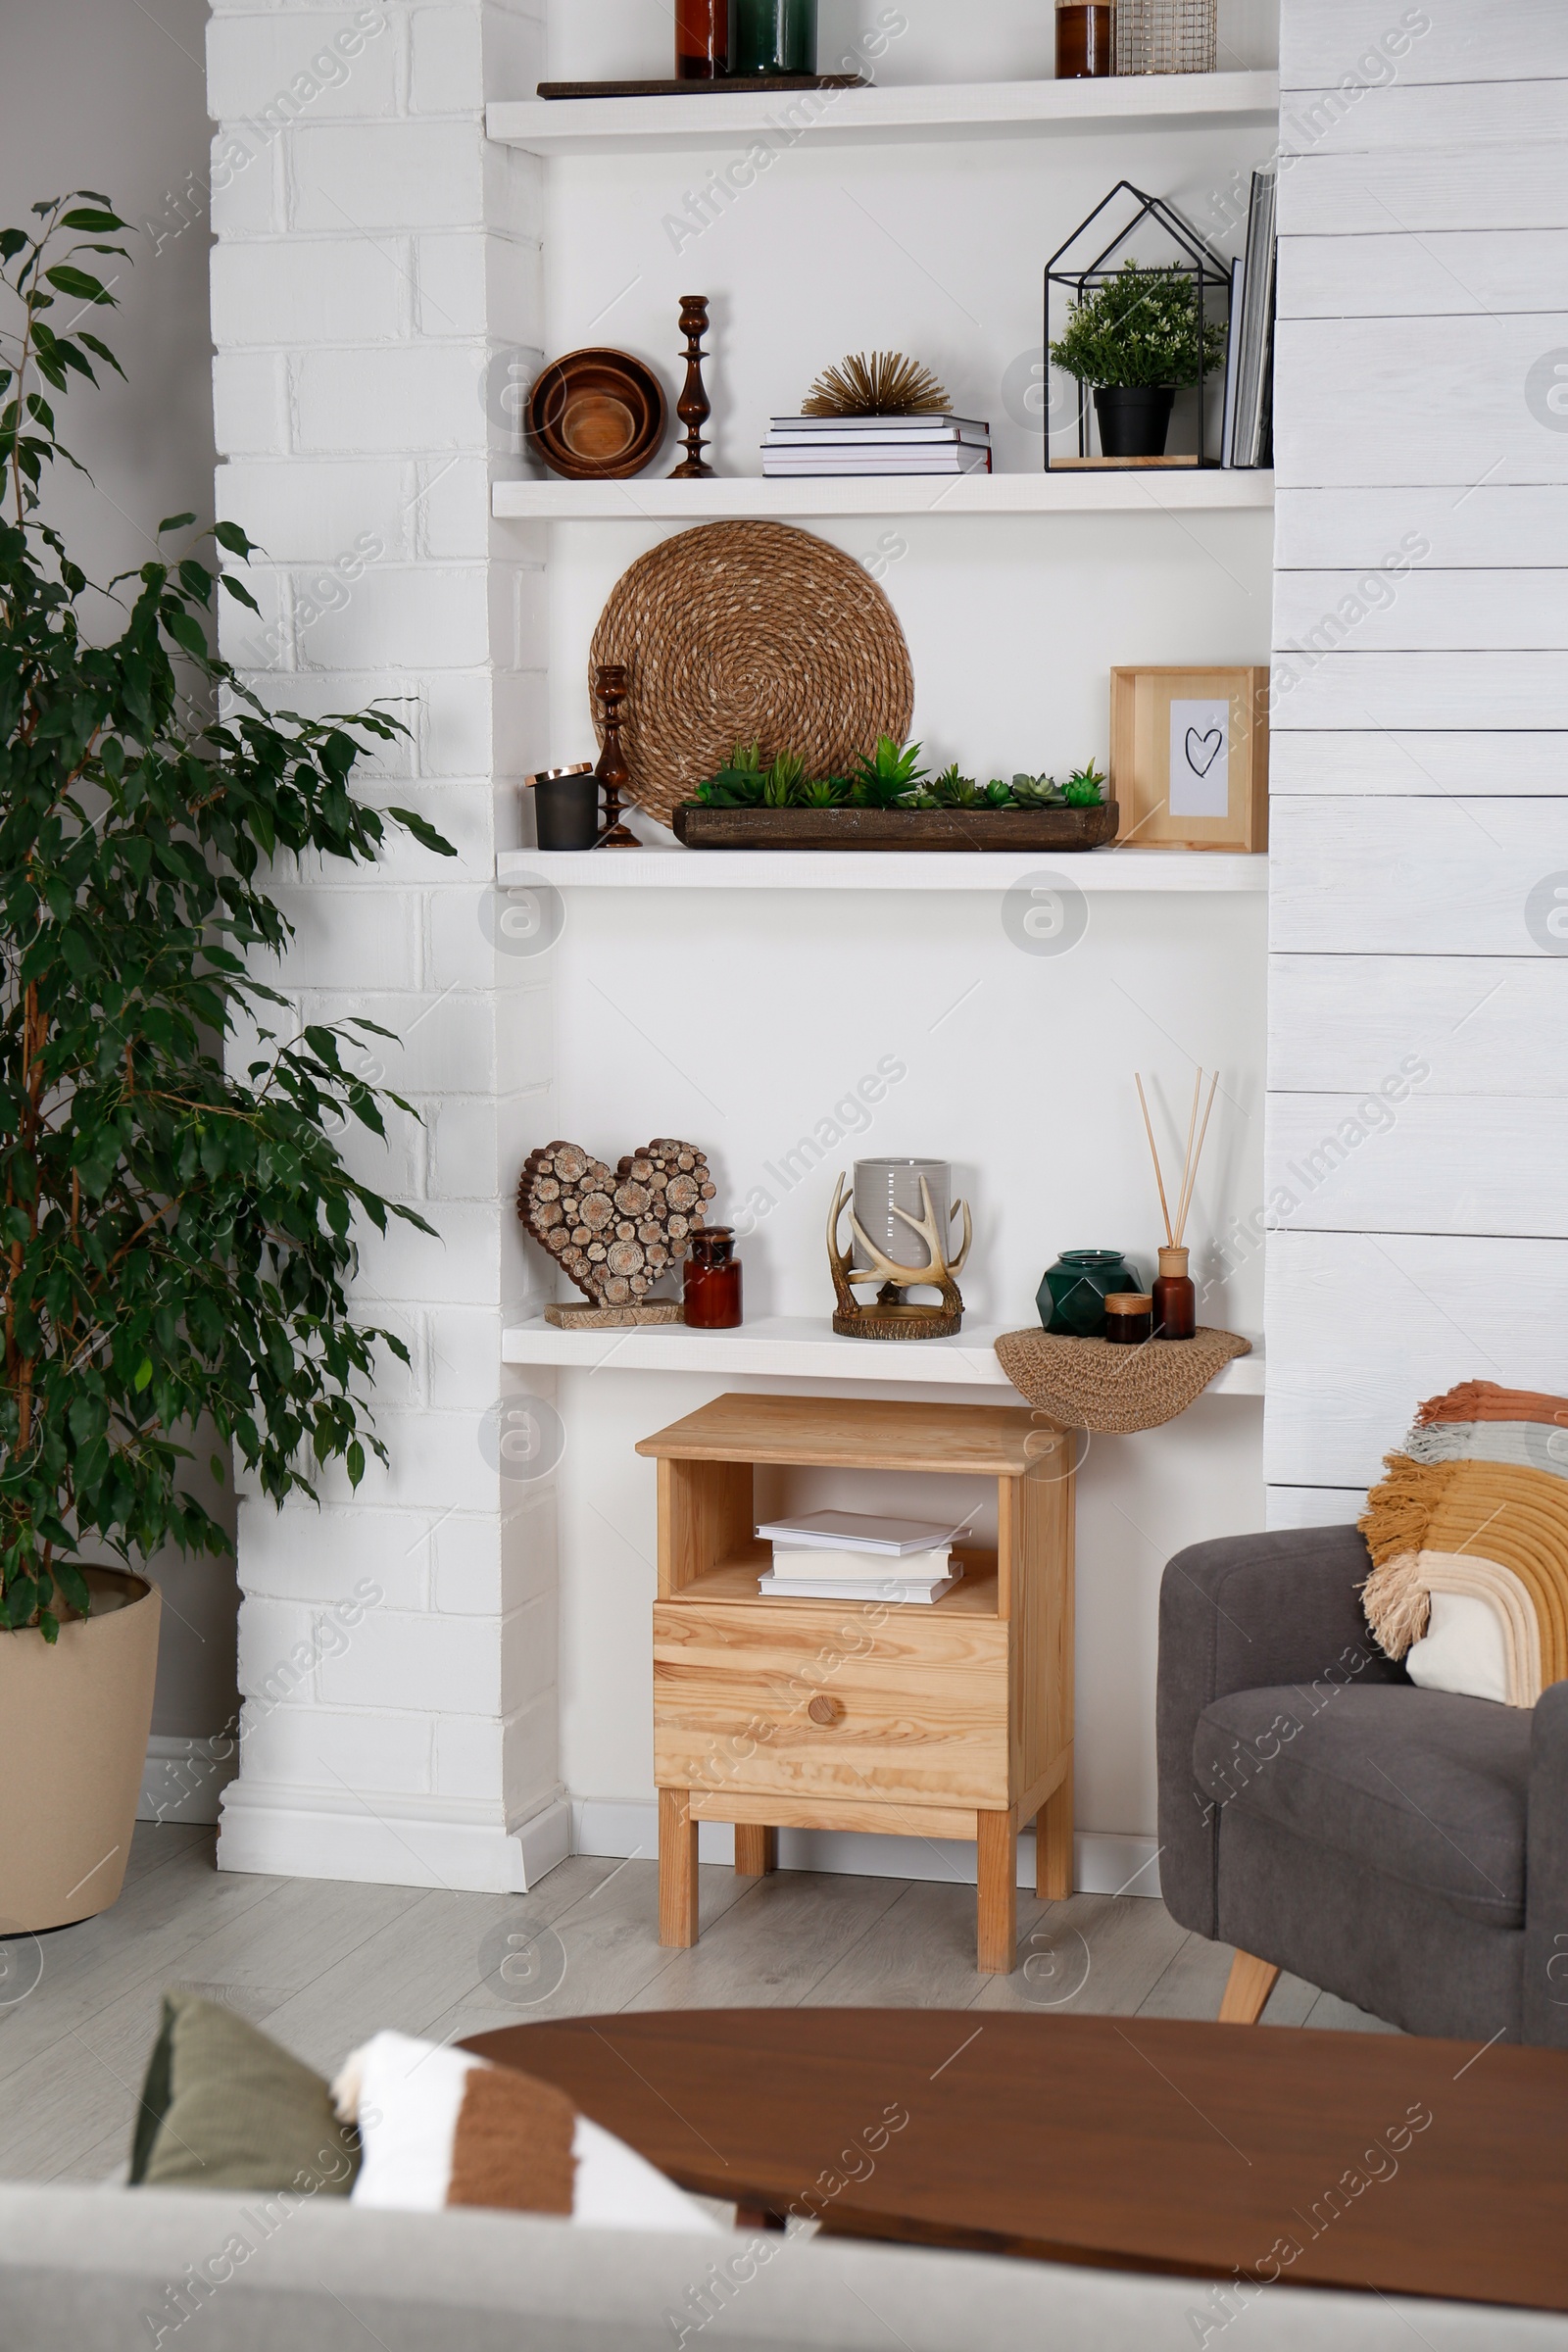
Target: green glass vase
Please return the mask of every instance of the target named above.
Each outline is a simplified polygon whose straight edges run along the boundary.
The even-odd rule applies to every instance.
[[[817,0],[731,0],[730,76],[816,75],[817,68]]]
[[[1037,1297],[1037,1307],[1045,1331],[1078,1337],[1103,1337],[1105,1320],[1104,1297],[1119,1293],[1141,1294],[1147,1289],[1135,1266],[1118,1251],[1098,1250],[1064,1250],[1057,1262],[1047,1271]]]

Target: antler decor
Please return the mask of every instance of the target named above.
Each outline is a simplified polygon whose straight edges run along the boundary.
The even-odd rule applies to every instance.
[[[852,1253],[840,1249],[840,1225],[851,1199],[843,1173],[838,1177],[827,1228],[828,1249],[838,1305],[832,1324],[836,1335],[857,1338],[905,1341],[956,1337],[962,1327],[963,1301],[956,1278],[965,1265],[972,1244],[972,1217],[966,1201],[955,1201],[950,1218],[962,1217],[962,1243],[956,1259],[948,1260],[949,1237],[942,1234],[926,1179],[919,1181],[924,1217],[920,1220],[899,1207],[893,1211],[925,1243],[929,1255],[925,1265],[904,1265],[894,1261],[871,1243],[851,1207],[852,1234],[867,1263],[856,1268]],[[919,1305],[897,1294],[923,1287],[937,1288],[943,1296],[941,1305]],[[854,1285],[873,1282],[883,1285],[876,1302],[866,1306],[856,1298]]]

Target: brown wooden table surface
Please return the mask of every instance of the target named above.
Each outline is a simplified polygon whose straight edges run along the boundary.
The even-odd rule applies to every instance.
[[[815,2216],[830,2232],[1164,2272],[1568,2309],[1568,2052],[1391,2036],[1100,2017],[976,2016],[966,2011],[758,2010],[607,2016],[522,2026],[479,2036],[463,2046],[559,2084],[589,2115],[688,2189],[777,2215]]]

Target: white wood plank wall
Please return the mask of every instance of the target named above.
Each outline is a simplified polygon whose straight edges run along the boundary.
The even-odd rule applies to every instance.
[[[1348,1517],[1419,1400],[1468,1376],[1568,1392],[1568,6],[1560,0],[1284,0],[1270,1018],[1267,1459],[1273,1523],[1298,1526]]]

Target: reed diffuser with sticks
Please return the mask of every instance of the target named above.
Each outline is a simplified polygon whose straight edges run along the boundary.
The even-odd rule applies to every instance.
[[[1185,1229],[1218,1082],[1218,1071],[1213,1074],[1200,1131],[1198,1124],[1203,1073],[1200,1067],[1195,1087],[1177,1212],[1173,1225],[1161,1166],[1140,1074],[1135,1079],[1152,1159],[1166,1234],[1166,1245],[1158,1250],[1159,1273],[1153,1285],[1153,1337],[1173,1341],[1192,1341],[1197,1335],[1197,1296],[1189,1271],[1190,1253],[1185,1245]]]

